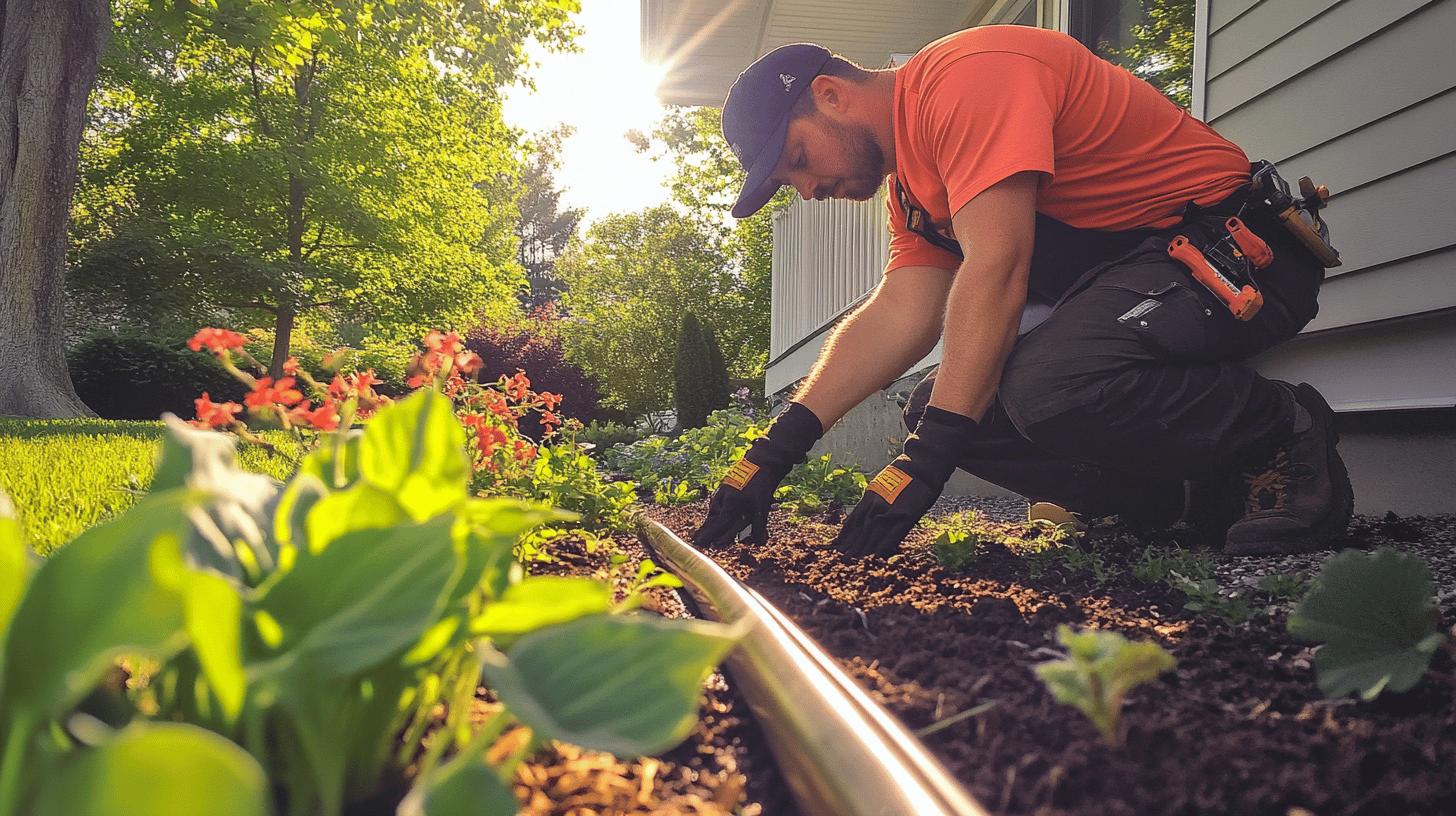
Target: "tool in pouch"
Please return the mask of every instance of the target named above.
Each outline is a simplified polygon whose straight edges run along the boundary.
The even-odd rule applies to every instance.
[[[1263,305],[1263,297],[1252,274],[1253,270],[1266,268],[1273,260],[1273,251],[1237,215],[1224,220],[1224,234],[1205,246],[1199,247],[1185,235],[1176,235],[1166,251],[1188,268],[1196,280],[1224,303],[1237,320],[1251,320]],[[1318,211],[1326,206],[1329,195],[1328,187],[1314,184],[1307,176],[1300,179],[1301,198],[1294,198],[1272,163],[1261,161],[1253,165],[1249,197],[1239,211],[1240,215],[1250,207],[1267,210],[1278,216],[1282,224],[1327,268],[1340,265],[1339,252],[1328,242],[1328,228]]]

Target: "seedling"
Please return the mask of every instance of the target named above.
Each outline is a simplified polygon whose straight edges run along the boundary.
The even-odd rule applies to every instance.
[[[1433,582],[1429,569],[1420,558],[1383,547],[1371,554],[1349,549],[1326,560],[1312,590],[1297,606],[1286,623],[1290,634],[1308,641],[1321,642],[1314,661],[1318,686],[1327,697],[1334,698],[1357,692],[1363,700],[1371,700],[1387,689],[1398,693],[1410,690],[1428,673],[1433,652],[1447,644],[1445,636],[1438,631]],[[1441,680],[1456,685],[1456,678],[1440,673]]]
[[[1060,625],[1056,634],[1058,642],[1067,649],[1067,658],[1041,663],[1034,670],[1058,702],[1075,706],[1089,718],[1109,745],[1120,748],[1124,743],[1125,731],[1121,718],[1121,711],[1126,695],[1135,687],[1176,666],[1175,658],[1159,645],[1151,641],[1133,642],[1114,632],[1091,630],[1076,632],[1070,626]]]
[[[931,549],[932,554],[941,565],[952,571],[961,571],[986,552],[984,548],[989,539],[985,534],[979,531],[962,528],[951,528],[941,531],[932,544]]]
[[[1149,546],[1144,549],[1137,563],[1132,566],[1131,571],[1133,577],[1142,583],[1153,584],[1165,582],[1173,572],[1195,580],[1202,580],[1212,576],[1212,569],[1210,561],[1206,555],[1194,552],[1178,547],[1157,547]]]
[[[1259,577],[1256,584],[1259,589],[1276,601],[1292,601],[1304,595],[1310,589],[1311,581],[1309,577],[1297,572],[1268,573]]]
[[[1213,578],[1195,580],[1175,571],[1169,573],[1168,584],[1185,595],[1185,609],[1193,612],[1210,614],[1220,618],[1231,624],[1241,624],[1251,619],[1255,611],[1245,598],[1237,594],[1227,595],[1222,594],[1217,580]]]

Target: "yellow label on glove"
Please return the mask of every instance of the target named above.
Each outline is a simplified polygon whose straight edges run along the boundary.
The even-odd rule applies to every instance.
[[[741,459],[726,472],[722,483],[735,489],[742,490],[758,471],[760,467],[745,459]]]
[[[875,493],[883,498],[888,504],[893,504],[904,489],[911,482],[911,476],[903,471],[891,465],[884,468],[867,486],[867,490]]]

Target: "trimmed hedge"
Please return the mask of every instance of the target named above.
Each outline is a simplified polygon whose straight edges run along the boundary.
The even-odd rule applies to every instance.
[[[207,391],[214,401],[241,401],[247,389],[230,375],[209,355],[188,350],[184,339],[158,340],[122,335],[95,335],[68,351],[68,368],[77,392],[81,399],[102,418],[156,420],[166,411],[190,420],[195,414],[194,399]]]

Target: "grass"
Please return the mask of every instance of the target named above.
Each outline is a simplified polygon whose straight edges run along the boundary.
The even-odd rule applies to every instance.
[[[0,488],[13,499],[27,541],[38,554],[46,555],[91,526],[114,517],[131,507],[151,483],[164,432],[161,421],[127,421],[94,419],[38,420],[0,418]],[[285,479],[294,468],[289,459],[252,446],[242,447],[238,462],[243,469]],[[275,432],[262,435],[286,450],[297,450],[297,444],[286,434]]]

